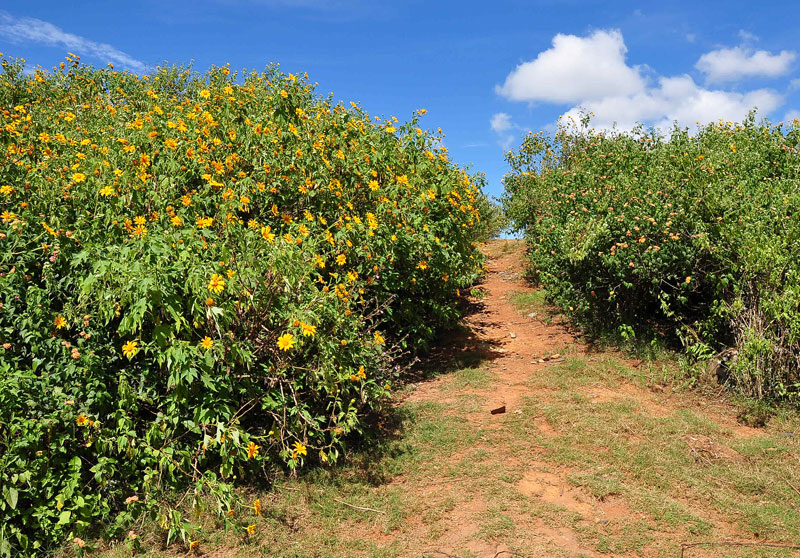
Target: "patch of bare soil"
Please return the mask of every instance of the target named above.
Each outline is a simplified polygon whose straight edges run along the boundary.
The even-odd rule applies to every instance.
[[[704,463],[708,463],[718,461],[742,461],[746,458],[731,448],[719,443],[708,436],[696,434],[684,436],[687,446],[697,462]]]

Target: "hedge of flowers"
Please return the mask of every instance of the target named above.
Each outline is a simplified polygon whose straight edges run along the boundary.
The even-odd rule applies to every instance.
[[[344,440],[360,434],[366,416],[386,399],[397,371],[396,355],[425,347],[439,327],[456,321],[459,290],[473,283],[484,270],[477,242],[485,237],[491,210],[479,176],[469,176],[449,160],[440,138],[418,127],[419,110],[407,124],[372,118],[356,105],[346,107],[316,95],[307,77],[281,73],[276,67],[239,76],[222,66],[201,75],[182,68],[163,68],[145,76],[83,66],[72,56],[59,68],[26,72],[21,62],[3,58],[0,80],[0,305],[0,554],[34,555],[75,536],[124,536],[135,517],[153,517],[174,537],[187,535],[187,524],[181,510],[214,502],[220,516],[235,523],[237,504],[233,483],[312,462],[326,464],[342,458]]]

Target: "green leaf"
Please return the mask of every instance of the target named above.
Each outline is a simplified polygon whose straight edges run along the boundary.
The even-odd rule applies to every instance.
[[[4,489],[5,494],[4,494],[6,501],[11,509],[16,509],[18,501],[18,490],[13,487],[8,487]]]

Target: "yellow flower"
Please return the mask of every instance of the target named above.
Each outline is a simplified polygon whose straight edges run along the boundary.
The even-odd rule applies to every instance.
[[[202,91],[201,89],[200,95],[201,97],[206,99],[210,98],[211,95],[209,90],[207,89],[203,89]]]
[[[317,326],[304,323],[301,323],[301,325],[302,331],[304,336],[314,336],[317,330]]]
[[[214,273],[212,275],[208,285],[209,290],[214,293],[219,293],[223,291],[226,283],[224,279],[221,275]]]
[[[139,349],[137,341],[131,340],[133,341],[129,341],[123,345],[122,350],[123,354],[129,359],[136,355]]]
[[[80,183],[84,181],[86,177],[86,175],[82,173],[74,173],[72,177],[73,182],[78,183]]]
[[[342,266],[346,264],[346,256],[342,254],[338,254],[340,255],[337,255],[336,261],[339,266]]]
[[[295,442],[294,447],[292,453],[292,459],[296,458],[300,455],[307,455],[307,451],[306,447],[300,442]]]
[[[84,426],[88,425],[89,421],[89,420],[87,416],[83,414],[79,414],[79,415],[76,420],[77,425],[80,426]]]
[[[165,148],[169,149],[173,149],[177,148],[177,143],[174,139],[170,138],[167,138],[164,142],[164,144]]]
[[[204,349],[208,349],[212,348],[214,343],[212,339],[208,336],[206,336],[202,339],[201,344]]]
[[[252,459],[258,456],[261,446],[256,444],[252,441],[248,444],[247,449],[248,459]]]
[[[267,225],[261,227],[261,233],[262,237],[270,243],[274,243],[275,238],[275,234],[271,231],[271,227]]]
[[[113,195],[114,191],[112,187],[107,185],[100,190],[100,195],[104,197],[109,197]]]
[[[248,525],[247,529],[247,533],[252,536],[255,532],[256,526],[255,524],[250,524],[252,525]]]
[[[253,502],[254,511],[257,516],[261,516],[261,503],[260,499],[255,499],[254,504]]]
[[[278,338],[278,346],[280,350],[287,351],[291,349],[295,344],[294,336],[290,333],[286,333]]]
[[[61,315],[57,315],[54,320],[54,324],[57,329],[61,329],[66,326],[66,319]]]
[[[374,342],[376,345],[380,345],[385,344],[385,340],[382,335],[378,332],[374,332]]]
[[[210,217],[201,217],[196,220],[197,227],[201,229],[209,227],[211,227],[213,223],[214,219]]]
[[[171,224],[174,226],[178,227],[183,225],[183,219],[179,216],[176,215],[171,218]]]

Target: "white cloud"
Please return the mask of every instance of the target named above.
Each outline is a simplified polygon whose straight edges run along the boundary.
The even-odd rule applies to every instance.
[[[490,122],[492,130],[498,133],[504,132],[512,128],[513,126],[511,122],[511,116],[506,113],[498,113],[493,115]]]
[[[745,30],[739,30],[738,35],[743,42],[747,44],[757,42],[759,41],[759,37],[752,33]]]
[[[644,89],[645,81],[638,68],[628,66],[625,61],[626,47],[621,33],[617,30],[599,30],[587,37],[559,34],[554,37],[551,48],[542,52],[533,60],[521,64],[508,75],[503,85],[496,87],[496,92],[510,100],[521,101],[542,101],[554,103],[573,103],[581,101],[600,99],[609,96],[634,94]]]
[[[769,89],[761,89],[743,93],[707,89],[696,84],[689,75],[672,77],[661,77],[657,86],[632,95],[607,97],[596,101],[588,101],[569,110],[562,118],[571,118],[578,122],[581,108],[590,111],[596,116],[591,123],[596,128],[609,129],[616,124],[617,129],[630,130],[639,122],[656,126],[667,132],[675,122],[682,126],[693,128],[697,122],[704,124],[721,119],[728,121],[741,121],[756,106],[761,114],[766,114],[778,108],[783,103],[783,96]]]
[[[24,17],[18,18],[0,10],[0,35],[13,42],[33,42],[55,47],[60,47],[72,51],[81,56],[91,56],[107,62],[117,64],[127,69],[142,73],[147,70],[147,65],[108,44],[95,42],[80,36],[68,33],[48,22],[34,18]]]
[[[513,123],[509,114],[501,112],[493,115],[490,122],[491,129],[498,135],[498,143],[504,150],[508,150],[516,138],[512,130],[519,129],[519,126]]]
[[[784,50],[777,54],[773,54],[765,50],[755,50],[741,46],[731,48],[723,48],[703,54],[694,67],[705,74],[709,83],[719,83],[730,82],[749,77],[778,77],[789,72],[792,64],[796,58],[796,52]]]
[[[504,84],[496,88],[496,92],[512,100],[525,101],[541,101],[570,106],[562,119],[579,122],[583,110],[592,114],[591,126],[600,129],[630,130],[640,123],[668,132],[676,122],[681,127],[695,128],[697,122],[704,124],[721,119],[728,121],[742,121],[755,107],[764,117],[784,104],[784,95],[772,89],[760,89],[745,91],[729,91],[722,88],[699,84],[689,75],[651,77],[649,83],[644,76],[646,66],[630,66],[625,61],[626,46],[620,31],[597,31],[586,37],[556,35],[551,48],[540,53],[535,60],[522,64],[509,74]],[[736,47],[748,60],[738,68],[753,75],[757,71],[762,75],[777,75],[788,70],[795,57],[793,52],[784,51],[777,55],[762,51],[752,52],[743,47]],[[714,79],[731,72],[719,66],[711,67],[716,58],[709,53],[700,59]],[[503,126],[514,126],[499,113],[492,118],[492,127],[499,135],[508,132]],[[758,38],[745,33],[741,37],[749,43]],[[758,64],[758,71],[747,65]],[[724,49],[716,52],[733,51],[737,49]]]

